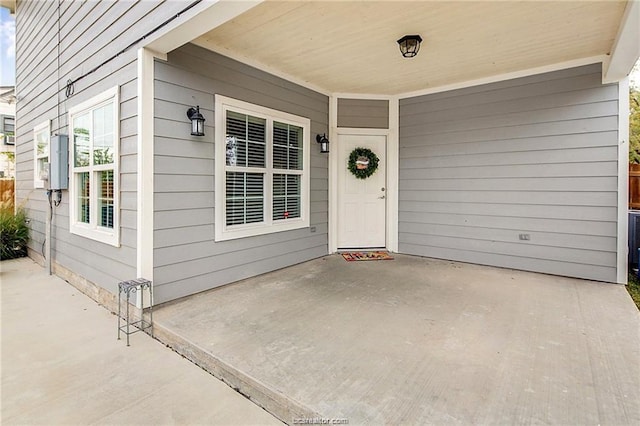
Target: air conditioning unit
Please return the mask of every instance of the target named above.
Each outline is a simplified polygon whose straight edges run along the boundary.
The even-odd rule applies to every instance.
[[[639,257],[638,249],[640,248],[640,211],[636,210],[630,210],[628,218],[629,218],[628,227],[628,246],[629,250],[628,255],[628,260],[630,268],[634,269],[638,269]]]

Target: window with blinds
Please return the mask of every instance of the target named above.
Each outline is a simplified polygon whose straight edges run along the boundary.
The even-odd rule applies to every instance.
[[[119,104],[118,87],[114,87],[87,101],[69,109],[70,147],[70,178],[69,197],[70,207],[69,216],[71,233],[115,246],[119,246],[118,199],[118,181],[119,123],[118,110]]]
[[[218,96],[216,100],[216,140],[223,140],[224,144],[216,144],[216,171],[216,175],[225,179],[216,179],[216,240],[223,240],[299,228],[308,226],[309,221],[308,210],[309,127],[310,123],[308,119]]]

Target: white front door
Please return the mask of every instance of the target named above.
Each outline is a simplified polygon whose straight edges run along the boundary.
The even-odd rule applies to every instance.
[[[338,146],[338,236],[337,241],[339,249],[358,248],[386,248],[386,146],[387,138],[383,135],[344,135],[339,135]],[[379,161],[378,167],[374,174],[365,179],[356,178],[348,169],[348,163],[351,152],[357,148],[368,148],[378,157]]]

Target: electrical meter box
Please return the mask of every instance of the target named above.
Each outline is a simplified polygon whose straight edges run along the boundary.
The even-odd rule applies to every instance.
[[[68,189],[68,135],[52,135],[50,142],[50,162],[49,185],[49,189],[56,190]]]

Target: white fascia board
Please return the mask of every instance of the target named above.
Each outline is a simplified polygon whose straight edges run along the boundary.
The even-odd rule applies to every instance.
[[[336,92],[331,95],[339,99],[355,99],[362,100],[360,99],[369,100],[391,100],[397,97],[395,95],[377,94],[350,93],[346,92]]]
[[[619,28],[617,36],[614,42],[609,60],[605,62],[603,73],[603,84],[611,83],[619,81],[628,76],[640,55],[640,1],[633,0],[628,2]]]
[[[222,0],[204,0],[185,13],[184,16],[173,21],[164,28],[162,32],[147,39],[144,46],[157,52],[162,53],[167,53],[193,40],[240,15],[263,2],[263,0],[248,0],[244,1]]]
[[[599,55],[553,64],[507,73],[471,80],[405,93],[399,95],[398,98],[403,99],[460,89],[498,82],[550,72],[597,63],[603,63],[607,57],[606,55]]]

